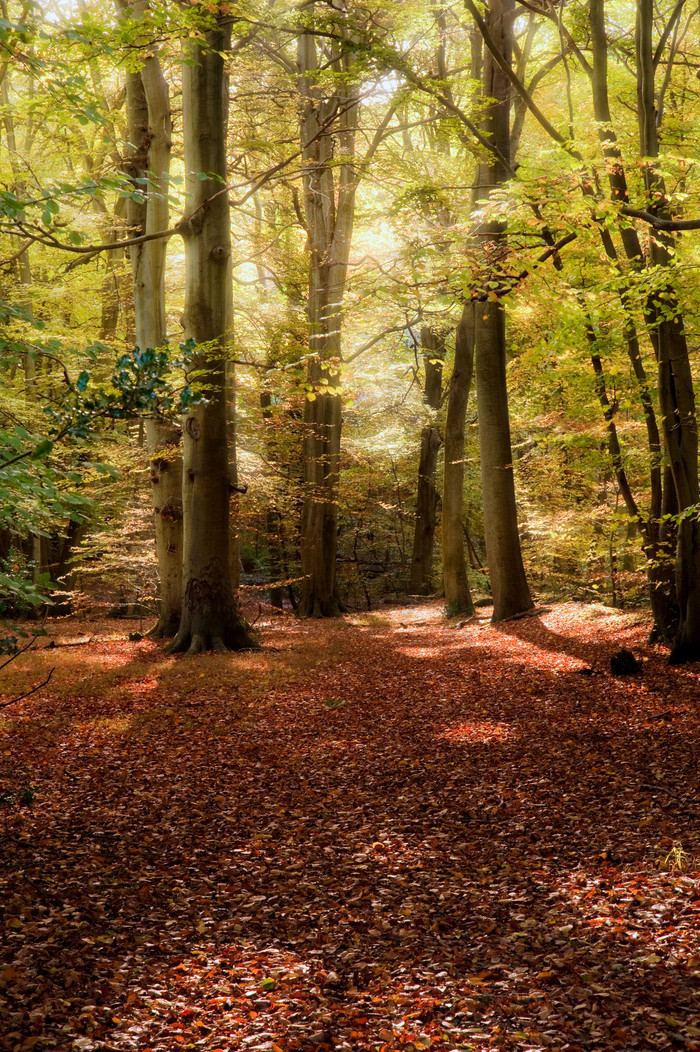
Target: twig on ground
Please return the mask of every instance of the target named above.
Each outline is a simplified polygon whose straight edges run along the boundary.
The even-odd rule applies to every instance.
[[[61,647],[69,647],[86,645],[94,641],[92,636],[90,638],[83,640],[68,642],[57,642],[53,640],[42,649],[53,649]]]
[[[2,703],[0,703],[0,709],[16,703],[30,696],[49,683],[55,669],[55,666],[49,673],[48,677],[42,682],[38,684],[31,690],[15,698]]]
[[[656,784],[640,783],[640,788],[655,791],[659,791],[664,792],[682,803],[692,803],[696,804],[700,803],[700,799],[696,797],[685,798],[676,793],[665,786]]]

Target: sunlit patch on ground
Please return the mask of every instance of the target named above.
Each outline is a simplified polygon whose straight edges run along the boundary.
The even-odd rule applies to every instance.
[[[438,656],[441,651],[441,647],[432,647],[404,646],[399,648],[398,647],[398,652],[407,656],[415,658],[420,658],[433,659]]]
[[[518,734],[511,725],[485,721],[477,722],[468,722],[448,727],[438,733],[437,737],[457,743],[503,741]]]

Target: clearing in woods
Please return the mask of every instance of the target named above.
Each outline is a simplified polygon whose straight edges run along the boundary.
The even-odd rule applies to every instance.
[[[0,1047],[4,1050],[318,1050],[521,1050],[700,1049],[699,667],[666,668],[664,652],[645,646],[649,625],[642,616],[575,604],[556,605],[524,619],[492,627],[485,612],[460,630],[447,626],[436,603],[325,622],[276,617],[258,622],[264,650],[228,656],[170,657],[150,640],[128,642],[124,623],[59,621],[2,675],[6,701],[54,673],[50,683],[23,701],[0,710],[0,904],[4,913],[0,966]],[[624,644],[645,660],[641,676],[612,677],[608,658]]]

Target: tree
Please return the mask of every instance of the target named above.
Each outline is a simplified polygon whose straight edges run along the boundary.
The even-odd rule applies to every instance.
[[[169,89],[155,48],[150,48],[138,69],[126,72],[127,109],[127,142],[124,168],[136,191],[127,201],[127,223],[130,236],[150,235],[167,229],[169,215],[171,124]],[[156,411],[146,422],[160,587],[160,611],[158,621],[149,634],[156,638],[173,636],[177,632],[181,617],[182,573],[182,481],[181,430],[173,421],[160,417]],[[129,248],[133,283],[136,345],[143,351],[162,349],[167,343],[165,292],[165,269],[168,237],[145,241]],[[146,0],[134,0],[130,4],[119,2],[123,16],[131,20],[136,30],[142,30],[148,11]]]
[[[183,481],[183,598],[180,628],[169,649],[193,654],[209,649],[221,652],[251,646],[251,636],[238,608],[231,581],[229,562],[230,531],[229,526],[230,483],[227,450],[226,345],[230,244],[230,225],[225,152],[227,101],[224,57],[230,42],[230,22],[226,15],[218,11],[195,36],[188,38],[183,47],[183,129],[185,148],[187,207],[181,226],[186,256],[184,329],[186,337],[196,344],[191,367],[206,395],[203,402],[190,410],[184,422]]]
[[[447,393],[447,413],[445,427],[443,492],[442,505],[442,563],[446,610],[449,615],[474,613],[474,607],[469,587],[464,547],[463,526],[465,433],[466,410],[473,374],[474,352],[474,337],[473,304],[468,304],[456,330],[454,362]]]
[[[309,389],[304,407],[304,496],[301,527],[302,586],[298,612],[303,616],[333,616],[340,611],[336,572],[339,464],[342,406],[340,387],[342,306],[352,234],[357,180],[354,155],[359,106],[358,88],[354,82],[352,53],[342,41],[324,56],[311,26],[298,37],[297,55],[303,183],[304,218],[308,241],[309,275],[308,318],[310,338],[308,377]],[[329,87],[325,83],[329,69],[333,78]]]
[[[420,330],[420,343],[423,357],[424,383],[423,402],[430,412],[430,419],[422,426],[416,500],[416,516],[409,586],[412,594],[430,594],[433,590],[433,551],[437,512],[440,498],[435,483],[438,454],[443,441],[433,418],[442,405],[442,375],[445,352],[445,336],[424,324]]]
[[[679,622],[669,657],[671,663],[700,660],[700,525],[696,511],[699,500],[697,415],[688,347],[681,305],[668,273],[673,251],[673,235],[662,230],[651,237],[648,268],[654,280],[643,310],[657,362],[659,395],[664,444],[675,491],[679,516],[676,564],[676,590],[679,607]],[[660,102],[655,86],[655,75],[664,49],[653,46],[654,12],[647,0],[640,0],[636,28],[636,63],[637,109],[646,211],[651,220],[671,220],[671,209],[664,179],[658,167]],[[590,0],[590,19],[593,54],[592,94],[596,118],[600,123],[601,148],[608,159],[608,179],[613,203],[629,207],[629,191],[624,162],[613,130],[608,87],[608,52],[604,0]],[[645,264],[645,255],[637,230],[623,220],[619,234],[627,257],[637,271]],[[668,39],[676,13],[661,34]]]
[[[500,621],[526,611],[533,606],[522,560],[516,507],[506,379],[506,321],[503,297],[510,289],[502,274],[506,255],[505,226],[500,220],[478,220],[473,236],[482,263],[486,292],[470,310],[474,309],[474,335],[484,524],[489,573],[494,603],[493,621]],[[511,85],[494,53],[506,64],[511,62],[514,0],[489,0],[487,12],[488,46],[483,65],[483,91],[484,105],[482,128],[490,147],[490,155],[481,163],[477,177],[477,201],[483,200],[512,174],[510,159],[510,111]]]
[[[685,325],[677,294],[667,274],[675,248],[673,234],[661,232],[651,240],[651,266],[656,269],[660,279],[647,302],[647,318],[658,363],[659,391],[665,445],[679,509],[676,586],[680,618],[669,660],[673,664],[700,660],[700,484],[698,474],[698,429],[695,397]],[[652,37],[654,26],[654,8],[650,0],[639,0],[636,30],[638,121],[647,210],[656,218],[670,219],[671,210],[664,177],[658,165],[660,106],[655,84],[655,77],[659,59]]]

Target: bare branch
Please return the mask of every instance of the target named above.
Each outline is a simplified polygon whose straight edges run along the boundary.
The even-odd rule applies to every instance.
[[[48,684],[55,670],[55,666],[49,673],[48,677],[42,682],[37,685],[31,690],[13,699],[7,701],[0,704],[0,710],[8,706],[16,703],[29,697]]]

